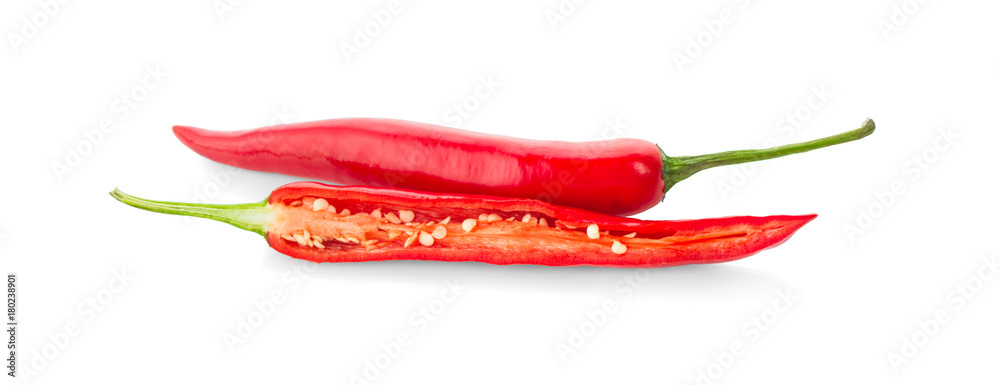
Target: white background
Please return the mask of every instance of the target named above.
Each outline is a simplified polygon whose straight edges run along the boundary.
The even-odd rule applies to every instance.
[[[3,185],[0,230],[2,272],[19,272],[19,364],[32,383],[65,383],[86,378],[111,383],[201,381],[236,383],[518,383],[842,383],[848,381],[918,383],[980,381],[996,375],[1000,288],[981,258],[997,255],[996,155],[1000,72],[996,2],[838,1],[718,1],[673,3],[592,1],[401,2],[382,27],[371,13],[384,15],[388,2],[256,2],[169,2],[152,6],[126,1],[48,3],[22,0],[0,4],[0,112]],[[820,216],[780,247],[725,265],[668,268],[649,271],[421,262],[313,265],[271,251],[259,236],[220,223],[153,214],[124,206],[106,195],[114,187],[145,198],[226,203],[257,201],[293,178],[231,169],[198,156],[176,141],[169,128],[176,123],[231,131],[276,123],[356,116],[399,118],[530,138],[580,141],[622,136],[654,140],[670,155],[690,155],[807,140],[852,129],[871,116],[879,127],[867,140],[742,168],[708,170],[674,187],[664,203],[638,216],[648,219],[816,213]],[[462,287],[456,299],[444,305],[440,293],[454,280]],[[465,102],[478,107],[459,122],[451,106]],[[500,84],[473,100],[482,78]],[[402,332],[411,336],[399,351],[389,345]],[[430,306],[439,312],[431,322],[419,314]],[[124,107],[123,94],[139,96],[134,106]],[[241,335],[243,343],[227,344],[227,335]],[[102,118],[114,124],[98,137]],[[615,311],[595,315],[608,300]],[[275,290],[281,303],[267,302]],[[345,56],[345,44],[359,51]]]

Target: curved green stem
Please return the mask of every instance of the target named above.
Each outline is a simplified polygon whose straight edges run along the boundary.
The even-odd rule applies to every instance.
[[[147,200],[126,194],[116,188],[109,194],[122,203],[141,209],[159,213],[206,218],[230,224],[236,227],[266,236],[268,225],[271,221],[271,210],[268,206],[268,199],[261,202],[244,204],[207,204],[185,203]]]
[[[730,151],[696,156],[670,157],[661,152],[663,167],[663,178],[666,184],[664,192],[668,190],[675,184],[702,170],[722,166],[771,159],[792,154],[800,153],[861,139],[871,134],[876,129],[873,120],[867,119],[860,128],[824,138],[806,142],[764,149]]]

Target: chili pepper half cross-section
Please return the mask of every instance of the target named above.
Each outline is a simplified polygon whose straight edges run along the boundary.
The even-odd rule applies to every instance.
[[[278,188],[260,203],[220,205],[153,201],[130,196],[116,189],[110,195],[123,203],[148,211],[213,219],[263,235],[273,249],[293,257],[318,262],[353,262],[399,260],[473,261],[494,264],[530,264],[555,266],[588,265],[616,267],[658,267],[733,261],[780,244],[817,215],[750,217],[733,217],[693,220],[653,221],[611,216],[529,199],[476,195],[442,194],[383,188],[333,186],[312,182],[296,182]]]

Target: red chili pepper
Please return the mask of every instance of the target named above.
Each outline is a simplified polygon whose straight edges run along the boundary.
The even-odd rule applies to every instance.
[[[808,142],[760,150],[733,151],[699,156],[668,157],[653,143],[638,139],[619,139],[591,142],[537,141],[485,134],[425,124],[396,120],[357,118],[328,120],[275,126],[236,132],[216,132],[185,126],[174,126],[174,134],[186,145],[199,154],[221,163],[252,170],[273,172],[349,185],[367,185],[404,188],[425,191],[493,195],[534,199],[614,215],[632,215],[653,207],[664,198],[665,192],[676,183],[706,168],[775,158],[860,139],[870,134],[876,126],[869,118],[860,129]]]
[[[277,188],[265,201],[250,204],[218,205],[151,201],[130,196],[116,189],[110,194],[123,203],[148,211],[213,219],[264,235],[272,248],[287,255],[316,262],[353,262],[410,259],[415,260],[472,261],[496,264],[531,264],[556,266],[589,265],[620,267],[657,267],[690,264],[724,262],[739,259],[779,244],[817,215],[722,218],[674,221],[651,221],[611,216],[527,199],[472,195],[440,194],[381,188],[331,186],[313,182],[297,182]]]

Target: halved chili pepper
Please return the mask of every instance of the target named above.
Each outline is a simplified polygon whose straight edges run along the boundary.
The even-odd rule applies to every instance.
[[[719,218],[701,220],[651,221],[611,216],[527,199],[476,195],[441,194],[372,187],[342,187],[310,182],[296,182],[273,190],[268,199],[258,203],[229,205],[195,204],[145,200],[114,190],[111,195],[123,203],[148,211],[213,219],[264,235],[271,248],[293,257],[318,262],[355,262],[409,259],[414,260],[471,261],[499,264],[531,264],[556,266],[587,265],[618,267],[651,267],[724,262],[739,259],[779,244],[817,215]]]
[[[875,125],[869,118],[859,129],[817,140],[767,149],[735,151],[697,156],[668,157],[653,143],[638,139],[618,139],[590,142],[537,141],[492,135],[399,120],[357,118],[327,120],[267,127],[247,131],[218,132],[177,125],[172,130],[182,142],[196,152],[214,161],[246,169],[279,173],[349,185],[368,185],[465,194],[483,194],[534,199],[614,215],[631,215],[647,210],[663,200],[667,189],[703,169],[780,157],[860,139],[873,132]]]

